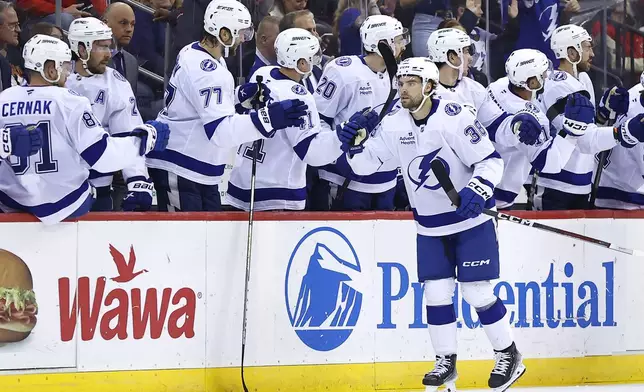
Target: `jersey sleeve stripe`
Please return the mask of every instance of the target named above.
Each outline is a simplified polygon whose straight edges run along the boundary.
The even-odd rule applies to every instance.
[[[547,156],[549,151],[552,147],[554,143],[555,138],[553,138],[549,140],[549,145],[538,154],[536,158],[532,161],[532,165],[535,170],[542,171],[545,166],[547,162]]]
[[[104,134],[102,138],[98,141],[88,147],[81,153],[81,157],[87,162],[90,167],[93,167],[98,161],[101,157],[105,151],[107,147],[107,141],[108,135]]]
[[[564,170],[560,170],[562,171],[556,174],[542,173],[541,172],[540,177],[553,180],[562,182],[573,185],[582,186],[589,185],[592,181],[592,176],[593,172],[591,172],[580,174],[571,172]]]
[[[68,194],[58,201],[52,203],[48,203],[32,206],[28,206],[20,204],[4,193],[0,191],[0,202],[10,208],[31,213],[39,218],[43,218],[59,212],[70,206],[80,198],[89,188],[89,183],[85,180],[80,187]]]
[[[493,151],[492,153],[483,159],[482,160],[481,162],[490,159],[502,159],[501,155],[496,151]]]
[[[328,117],[321,114],[319,114],[320,119],[326,123],[331,127],[333,126],[333,118]]]
[[[495,136],[498,129],[498,128],[506,118],[510,116],[507,112],[503,112],[500,116],[495,119],[487,128],[488,133],[491,141],[495,142]]]
[[[610,187],[599,187],[597,191],[597,199],[609,199],[637,205],[644,205],[644,195],[639,193],[627,192],[626,191]]]
[[[225,164],[219,165],[213,165],[188,156],[173,150],[167,149],[161,152],[157,152],[153,151],[147,154],[147,157],[153,159],[157,159],[169,162],[191,171],[192,171],[205,176],[215,177],[223,175],[225,166]]]
[[[513,192],[512,192],[497,188],[495,188],[494,191],[494,198],[500,201],[507,203],[513,203],[516,198],[519,195]]]
[[[218,119],[212,121],[204,125],[205,132],[208,139],[210,140],[214,134],[217,128],[222,121],[229,116],[225,116]]]
[[[294,151],[302,161],[304,161],[311,143],[313,139],[318,135],[314,134],[309,136],[302,140],[296,145],[293,148]]]
[[[283,188],[259,188],[255,190],[255,196],[254,198],[255,202],[272,200],[299,201],[306,200],[306,187],[295,189]],[[229,182],[227,192],[230,196],[243,202],[248,203],[250,202],[250,190],[241,189]]]

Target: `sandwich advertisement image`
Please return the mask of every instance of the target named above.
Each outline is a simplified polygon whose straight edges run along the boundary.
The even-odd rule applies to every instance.
[[[0,344],[12,343],[22,341],[29,337],[37,322],[38,307],[34,290],[31,272],[26,263],[18,256],[4,249],[0,249]]]

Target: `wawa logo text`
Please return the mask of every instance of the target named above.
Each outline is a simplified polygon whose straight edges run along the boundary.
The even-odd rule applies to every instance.
[[[107,277],[96,277],[92,291],[90,277],[79,277],[76,290],[72,297],[70,279],[65,277],[58,280],[61,336],[61,341],[72,341],[79,318],[80,320],[80,336],[83,341],[92,340],[98,329],[103,340],[110,340],[116,337],[120,340],[126,340],[130,335],[137,339],[149,338],[158,339],[164,331],[173,339],[195,337],[194,324],[197,298],[201,298],[202,293],[195,293],[193,289],[185,287],[179,289],[167,288],[158,289],[153,287],[145,289],[140,288],[130,283],[129,290],[117,287],[106,292]],[[119,275],[108,279],[119,284],[131,282],[138,276],[149,271],[143,269],[136,271],[136,253],[131,245],[128,260],[111,244],[109,250]],[[167,281],[160,278],[157,282]]]

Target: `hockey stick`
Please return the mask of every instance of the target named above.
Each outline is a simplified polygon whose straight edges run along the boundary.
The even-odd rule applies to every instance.
[[[385,101],[384,105],[379,114],[378,120],[379,124],[386,115],[387,115],[389,106],[391,106],[394,98],[397,93],[397,89],[394,88],[394,82],[398,67],[396,59],[389,45],[383,41],[378,42],[378,48],[383,58],[387,72],[390,78],[390,91],[386,101]],[[349,185],[351,180],[346,177],[340,189],[338,190],[335,201],[339,204],[343,201],[344,194]],[[366,135],[358,135],[364,138],[368,136]]]
[[[244,376],[244,365],[246,342],[247,320],[248,289],[249,287],[251,260],[253,226],[254,218],[254,204],[255,186],[258,151],[260,146],[259,140],[252,143],[253,144],[250,191],[249,214],[248,222],[247,249],[244,292],[243,321],[242,332],[241,365],[240,367],[242,384],[244,392],[248,392]],[[259,75],[256,78],[258,89],[257,96],[261,97],[262,83],[263,76]],[[259,110],[261,103],[258,103],[254,109]]]
[[[528,220],[496,211],[487,209],[483,209],[482,213],[486,215],[494,217],[498,220],[502,220],[522,225],[573,238],[630,255],[644,257],[644,251],[625,248],[608,242],[579,234]],[[434,159],[431,163],[431,168],[436,176],[437,180],[454,206],[460,206],[460,196],[456,190],[442,162]]]
[[[589,207],[592,209],[596,208],[595,205],[596,198],[602,172],[610,151],[611,150],[607,150],[599,153],[598,167],[597,167],[594,180],[592,186],[589,204]],[[611,111],[607,126],[612,126],[615,122],[616,112]]]

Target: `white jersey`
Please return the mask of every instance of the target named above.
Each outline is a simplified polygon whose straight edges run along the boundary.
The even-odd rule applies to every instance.
[[[42,132],[43,146],[39,154],[23,159],[11,157],[9,161],[0,161],[0,203],[5,211],[23,211],[31,213],[47,224],[57,223],[69,216],[79,208],[91,194],[88,179],[90,167],[102,173],[113,172],[134,164],[139,159],[140,137],[110,138],[92,112],[90,103],[87,99],[68,89],[53,86],[45,87],[28,87],[16,86],[0,93],[0,127],[17,124],[38,126]]]
[[[609,151],[600,180],[595,202],[596,206],[601,208],[622,209],[632,210],[637,209],[644,209],[644,143],[639,143],[632,148],[626,148],[619,145]],[[620,119],[619,123],[623,123],[628,119],[644,112],[644,88],[643,84],[638,84],[629,90],[629,112]]]
[[[168,124],[171,132],[167,148],[164,152],[152,152],[148,154],[147,163],[149,167],[165,170],[197,183],[207,185],[216,185],[220,183],[225,166],[234,150],[243,143],[265,137],[254,125],[249,115],[240,115],[235,113],[235,102],[234,79],[226,67],[224,59],[214,59],[197,41],[184,47],[180,52],[166,91],[165,108],[159,113],[157,120]]]
[[[452,87],[446,86],[439,83],[436,87],[436,96],[441,99],[453,100],[464,105],[469,105],[473,107],[477,110],[479,109],[486,97],[486,89],[479,83],[468,77],[464,77],[459,81],[457,81],[456,85]]]
[[[575,148],[577,142],[576,138],[550,134],[550,124],[546,116],[531,101],[527,101],[511,92],[509,79],[505,76],[489,85],[487,92],[487,97],[481,106],[477,114],[478,120],[485,126],[496,149],[503,159],[505,168],[501,182],[497,186],[494,191],[497,208],[509,208],[514,202],[527,178],[532,168],[542,173],[559,173],[567,162]],[[542,129],[542,133],[537,143],[531,146],[521,143],[516,135],[512,132],[511,125],[515,113],[525,108],[537,117]]]
[[[307,117],[302,127],[292,127],[278,131],[272,138],[258,141],[259,145],[255,187],[255,209],[260,211],[281,209],[294,210],[304,210],[307,195],[306,184],[306,165],[319,166],[327,164],[337,159],[342,153],[341,144],[335,132],[323,131],[313,97],[303,84],[298,83],[282,74],[279,67],[262,67],[250,78],[254,82],[259,74],[263,77],[263,81],[271,92],[271,99],[278,101],[292,99],[300,99],[308,105]],[[232,170],[227,190],[227,200],[229,204],[240,209],[248,210],[250,199],[250,186],[253,149],[253,143],[242,145],[239,149],[235,165]]]
[[[136,101],[130,85],[124,77],[117,71],[111,68],[107,67],[104,73],[86,77],[74,73],[66,80],[66,87],[89,99],[92,106],[92,110],[105,130],[112,136],[127,136],[134,128],[143,124],[141,117],[136,106]],[[146,180],[149,176],[146,168],[145,157],[140,156],[136,165],[123,169],[123,175],[126,180],[133,177],[142,177]],[[95,187],[102,187],[112,185],[112,175],[90,171],[90,183]]]
[[[544,173],[538,176],[537,185],[541,187],[554,189],[566,193],[582,195],[590,193],[594,166],[594,154],[598,152],[613,148],[618,143],[613,135],[612,128],[606,127],[598,127],[591,125],[583,136],[578,139],[577,146],[564,168],[557,174]],[[595,99],[592,82],[586,72],[581,72],[578,79],[564,71],[555,70],[545,82],[543,93],[539,96],[538,103],[539,109],[545,113],[556,133],[563,132],[563,116],[568,96],[578,92],[587,96],[594,105]]]
[[[430,168],[430,163],[435,159],[441,160],[446,166],[456,189],[461,190],[474,177],[492,188],[501,180],[503,169],[503,161],[493,146],[484,127],[476,120],[474,111],[453,101],[432,99],[432,110],[428,118],[420,122],[415,121],[407,109],[403,109],[393,112],[385,118],[375,134],[365,142],[365,150],[349,159],[350,165],[357,174],[367,174],[384,167],[391,168],[402,167],[404,181],[410,204],[413,210],[418,233],[427,236],[444,236],[463,231],[483,223],[492,218],[484,214],[472,219],[463,218],[456,214],[454,206],[436,180]],[[486,202],[486,208],[494,208],[495,202],[493,197]]]
[[[316,105],[325,128],[335,133],[335,126],[349,120],[353,114],[369,106],[379,114],[391,90],[390,79],[386,72],[373,72],[365,62],[364,57],[358,56],[343,56],[327,64],[314,95]],[[397,172],[396,168],[386,171],[382,171],[366,176],[356,176],[349,172],[340,165],[328,165],[318,171],[320,178],[338,185],[342,185],[348,173],[350,181],[348,188],[357,192],[370,193],[382,193],[395,187]]]

